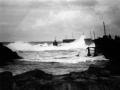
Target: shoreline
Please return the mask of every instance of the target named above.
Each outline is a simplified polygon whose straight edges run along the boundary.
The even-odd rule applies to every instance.
[[[110,67],[112,66],[108,66],[111,64],[107,64],[110,62],[108,62],[103,65],[104,66],[97,64],[99,65],[95,65],[91,64],[89,68],[87,70],[80,72],[71,72],[67,74],[59,75],[54,75],[43,72],[45,71],[39,70],[37,69],[33,70],[20,74],[13,76],[13,74],[12,73],[8,71],[1,73],[0,74],[0,83],[4,83],[4,85],[0,87],[7,89],[5,88],[12,88],[7,90],[120,90],[120,73],[118,70],[117,73],[108,67]],[[114,68],[116,67],[112,67]]]

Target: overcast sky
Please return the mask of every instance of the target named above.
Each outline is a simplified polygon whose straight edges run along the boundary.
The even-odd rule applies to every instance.
[[[116,35],[114,34],[120,35],[120,0],[0,0],[0,41],[50,41],[48,40],[53,41],[56,36],[57,40],[61,40],[65,38],[66,35],[68,39],[69,38],[72,38],[72,34],[73,32],[75,38],[79,38],[83,33],[84,32],[87,37],[90,37],[90,31],[95,31],[97,37],[98,36],[102,36],[103,34],[103,21],[105,22],[107,31],[107,35],[108,34]]]

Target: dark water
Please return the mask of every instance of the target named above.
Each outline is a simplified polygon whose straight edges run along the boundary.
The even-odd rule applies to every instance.
[[[13,72],[14,75],[22,73],[28,71],[36,69],[42,70],[48,73],[50,73],[56,75],[65,74],[73,71],[77,71],[75,72],[80,71],[87,70],[88,66],[89,68],[90,61],[89,63],[85,63],[83,62],[75,64],[69,63],[65,63],[51,62],[37,62],[25,61],[17,60],[13,63],[8,63],[8,65],[1,68],[0,69],[1,73],[3,71],[9,71]]]
[[[106,59],[102,56],[94,57],[80,57],[72,56],[72,54],[68,56],[61,54],[62,55],[58,54],[59,58],[53,58],[53,54],[52,56],[51,54],[50,50],[49,52],[44,53],[45,54],[47,53],[48,56],[48,53],[51,55],[51,56],[47,57],[44,56],[44,57],[39,57],[36,55],[42,52],[27,52],[27,55],[26,52],[22,52],[22,56],[23,55],[27,56],[23,59],[18,59],[14,61],[16,62],[12,63],[8,63],[7,66],[3,66],[5,67],[0,68],[0,72],[6,71],[10,71],[13,72],[14,75],[22,73],[28,71],[36,69],[42,70],[46,72],[46,73],[50,73],[56,75],[65,74],[70,72],[77,71],[75,72],[87,70],[90,64],[95,64],[95,60],[104,60]],[[65,54],[65,52],[63,53]]]

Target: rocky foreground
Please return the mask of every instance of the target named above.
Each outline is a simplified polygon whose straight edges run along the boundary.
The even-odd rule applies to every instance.
[[[5,46],[1,43],[0,44],[0,66],[4,66],[5,65],[9,62],[14,62],[14,59],[20,59],[21,57],[16,54],[18,53],[14,52]]]
[[[12,73],[7,71],[5,72],[0,73],[0,90],[120,90],[120,72],[116,71],[109,70],[108,68],[101,66],[91,65],[88,70],[80,72],[72,72],[68,74],[62,75],[56,75],[48,74],[40,70],[35,70],[23,73],[24,74],[21,74],[13,76]]]

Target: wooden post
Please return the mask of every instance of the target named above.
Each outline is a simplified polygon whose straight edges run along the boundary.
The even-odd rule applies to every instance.
[[[86,48],[88,49],[88,52],[87,56],[91,56],[90,51],[90,47]]]
[[[94,49],[94,56],[97,56],[96,47]]]

